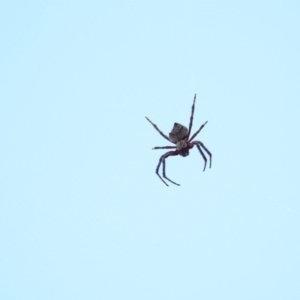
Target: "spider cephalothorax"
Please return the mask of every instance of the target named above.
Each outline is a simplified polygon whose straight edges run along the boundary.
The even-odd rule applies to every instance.
[[[209,155],[210,159],[210,168],[211,166],[211,161],[212,155],[209,150],[205,147],[203,143],[199,141],[193,141],[193,140],[207,123],[207,121],[203,124],[201,126],[198,131],[197,130],[189,139],[192,127],[194,110],[195,108],[196,94],[195,94],[193,103],[192,108],[190,120],[189,129],[182,125],[175,122],[173,128],[168,137],[161,131],[159,129],[155,124],[146,117],[146,118],[162,136],[170,142],[177,145],[175,146],[154,147],[153,149],[177,149],[172,151],[167,152],[161,156],[158,165],[156,169],[156,173],[163,182],[168,186],[168,185],[159,174],[159,169],[161,164],[163,164],[163,177],[175,185],[179,185],[167,177],[165,171],[166,166],[165,161],[166,157],[180,155],[184,157],[189,156],[189,150],[196,146],[204,160],[204,167],[203,172],[206,167],[207,159],[202,149]]]

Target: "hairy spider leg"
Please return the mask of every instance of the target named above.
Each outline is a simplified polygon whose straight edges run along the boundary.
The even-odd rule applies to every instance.
[[[177,147],[175,146],[165,146],[161,147],[156,147],[152,148],[152,150],[157,149],[173,149]]]
[[[204,167],[203,171],[205,171],[206,166],[207,162],[207,158],[205,156],[203,152],[198,144],[195,144],[198,149],[204,160]]]
[[[210,151],[206,148],[202,142],[198,141],[194,141],[193,144],[198,145],[196,144],[201,145],[202,148],[206,151],[210,158],[210,169],[211,167],[212,159],[212,155]]]
[[[163,177],[170,181],[171,182],[176,185],[180,185],[176,183],[171,180],[167,177],[166,178],[165,169],[165,159],[169,156],[173,155],[173,156],[178,154],[177,151],[171,151],[169,152],[168,152],[164,154],[160,157],[159,162],[156,169],[156,173],[161,180],[168,186],[169,186],[163,179],[160,175],[159,172],[160,166],[162,162],[163,164]]]
[[[188,134],[187,138],[188,140],[191,132],[193,121],[194,110],[195,108],[196,94],[195,94],[192,107],[190,121]]]
[[[169,138],[158,128],[156,124],[154,124],[151,120],[146,117],[145,117],[153,126],[160,134],[162,136],[170,142]]]
[[[162,159],[163,167],[163,177],[172,183],[178,186],[180,186],[180,184],[178,184],[175,182],[171,180],[166,176],[166,172],[165,171],[166,165],[165,160],[167,157],[172,155],[173,156],[178,154],[177,151],[170,151],[172,152],[168,152],[167,155],[165,153],[163,160]]]
[[[206,124],[208,121],[207,121],[203,124],[202,124],[198,131],[196,131],[190,139],[189,142],[190,142],[196,137]]]
[[[159,173],[158,171],[159,171],[160,166],[162,162],[162,160],[164,156],[165,155],[162,155],[159,160],[159,162],[156,169],[156,173],[161,180],[163,181],[166,186],[169,186],[162,178]]]

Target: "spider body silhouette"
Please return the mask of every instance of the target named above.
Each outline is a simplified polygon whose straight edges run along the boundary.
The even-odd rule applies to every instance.
[[[166,164],[165,160],[170,156],[175,156],[180,155],[184,157],[189,156],[189,150],[196,146],[200,153],[204,161],[204,167],[203,172],[206,169],[207,159],[203,151],[203,150],[209,155],[210,161],[210,167],[211,169],[212,154],[204,145],[201,141],[193,141],[194,139],[204,127],[208,121],[201,125],[199,129],[190,137],[193,121],[194,109],[195,111],[196,94],[195,94],[191,111],[190,121],[189,125],[189,129],[182,125],[178,123],[174,123],[173,128],[169,134],[169,137],[164,134],[150,119],[146,118],[153,126],[165,139],[177,146],[171,146],[155,147],[152,149],[177,149],[172,151],[167,152],[160,157],[159,162],[156,169],[156,173],[161,180],[168,186],[166,182],[163,178],[174,184],[179,186],[179,184],[173,181],[166,176]],[[163,167],[162,174],[163,179],[159,173],[159,170],[162,163]]]

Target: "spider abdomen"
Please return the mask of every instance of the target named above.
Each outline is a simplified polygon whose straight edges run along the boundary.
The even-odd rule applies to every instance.
[[[181,141],[188,136],[188,129],[184,126],[180,124],[176,123],[175,122],[172,130],[169,134],[169,140],[174,143],[180,142]]]

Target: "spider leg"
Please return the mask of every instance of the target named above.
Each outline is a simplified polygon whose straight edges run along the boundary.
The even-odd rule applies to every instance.
[[[207,121],[203,124],[202,124],[198,131],[197,130],[191,138],[190,138],[189,142],[191,142],[198,134],[203,128],[206,124],[208,121]]]
[[[177,147],[175,146],[165,146],[161,147],[156,147],[152,148],[152,150],[157,149],[173,149]]]
[[[146,117],[145,117],[153,126],[160,134],[162,136],[170,142],[169,138],[158,128],[156,124],[154,124],[151,120]]]
[[[171,151],[164,154],[160,157],[158,165],[156,169],[156,173],[163,182],[168,186],[169,186],[163,179],[160,175],[159,173],[159,169],[162,162],[163,166],[163,177],[172,183],[179,186],[180,185],[176,183],[169,179],[166,175],[165,171],[166,163],[165,165],[165,160],[168,156],[177,155],[178,155],[177,151]]]
[[[189,138],[191,132],[193,121],[194,110],[195,108],[196,94],[195,94],[192,107],[190,121],[188,134],[187,139]]]
[[[164,155],[164,157],[162,161],[163,165],[163,177],[172,183],[178,186],[179,186],[181,185],[169,179],[166,175],[165,169],[166,167],[165,159],[169,156],[171,155],[175,155],[173,153],[175,152],[168,152],[171,154],[167,155]]]
[[[202,148],[206,151],[210,158],[210,169],[211,167],[212,159],[212,155],[210,151],[206,148],[202,142],[198,141],[194,141],[193,144],[198,145],[196,144],[201,145]]]
[[[204,167],[203,171],[205,171],[206,166],[207,162],[207,159],[204,154],[202,150],[201,151],[201,147],[197,144],[195,144],[198,149],[204,160]]]
[[[159,160],[159,162],[156,169],[156,173],[161,180],[163,181],[166,186],[169,186],[162,178],[159,173],[159,169],[161,164],[164,157],[164,155],[162,155]]]

